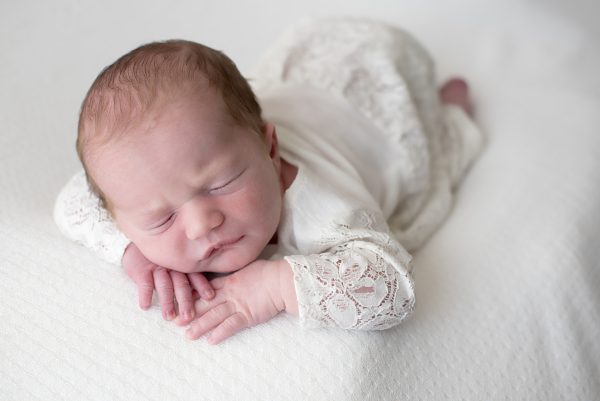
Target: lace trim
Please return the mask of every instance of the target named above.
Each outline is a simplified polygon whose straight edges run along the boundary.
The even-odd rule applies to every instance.
[[[119,230],[107,211],[100,204],[99,198],[90,190],[84,171],[80,171],[74,175],[61,191],[56,201],[54,211],[54,218],[57,225],[65,236],[95,252],[104,260],[120,266],[123,254],[130,241]]]
[[[358,210],[348,220],[350,224],[335,224],[327,231],[331,234],[318,242],[326,246],[338,242],[328,252],[316,255],[299,255],[284,257],[293,269],[301,324],[306,327],[334,326],[346,329],[377,330],[389,328],[401,322],[413,311],[415,303],[413,281],[410,275],[410,256],[388,233],[372,230],[379,220],[374,218],[374,214],[364,210]]]

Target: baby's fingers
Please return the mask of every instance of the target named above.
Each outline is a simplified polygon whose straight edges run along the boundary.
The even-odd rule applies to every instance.
[[[136,282],[138,289],[139,305],[141,309],[145,310],[149,308],[151,304],[152,300],[152,296],[154,291],[154,282],[153,277],[151,271],[141,277],[140,281]]]
[[[235,334],[248,326],[247,320],[243,314],[238,312],[230,316],[213,330],[208,337],[207,340],[210,344],[214,345],[218,344],[222,341]]]
[[[182,273],[174,271],[170,271],[170,276],[174,287],[175,297],[178,303],[179,315],[181,315],[186,323],[192,320],[194,316],[193,300],[192,295],[192,289],[186,275]]]
[[[161,268],[154,271],[154,282],[161,306],[163,317],[166,320],[172,320],[176,315],[174,305],[174,290],[172,281],[168,271]]]
[[[186,337],[191,340],[197,339],[220,324],[233,314],[236,313],[232,303],[224,302],[213,307],[206,312],[191,323],[190,326],[186,332]]]
[[[202,298],[207,299],[212,299],[215,295],[215,293],[210,282],[206,278],[203,274],[199,273],[191,273],[187,275],[190,282],[193,288],[199,293]]]

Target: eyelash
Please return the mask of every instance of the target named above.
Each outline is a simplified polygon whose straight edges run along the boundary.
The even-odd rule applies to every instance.
[[[238,179],[245,171],[245,169],[243,170],[229,181],[222,185],[221,186],[209,189],[209,193],[222,189],[226,187]]]
[[[162,227],[170,221],[171,221],[175,214],[174,213],[172,214],[163,222],[159,225],[153,228],[157,229]]]
[[[211,193],[218,190],[222,189],[229,185],[233,180],[232,181],[225,183],[225,184],[218,187],[212,188],[207,191],[210,193]]]

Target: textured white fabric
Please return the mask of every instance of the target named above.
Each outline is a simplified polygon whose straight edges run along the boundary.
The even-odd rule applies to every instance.
[[[292,3],[283,1],[239,2],[234,13],[230,2],[211,3],[184,0],[177,3],[105,1],[101,3],[56,1],[52,2],[5,2],[0,13],[1,48],[0,79],[0,396],[3,400],[330,400],[597,400],[600,393],[600,268],[600,211],[600,150],[600,58],[597,41],[591,42],[585,27],[566,18],[583,3],[569,2],[559,15],[552,12],[559,2],[452,0],[441,2],[432,0],[383,2],[306,0]],[[418,300],[414,314],[403,324],[385,331],[299,330],[296,320],[283,315],[263,325],[243,332],[217,347],[183,340],[183,330],[163,321],[158,308],[142,313],[135,303],[136,289],[123,272],[63,237],[52,220],[52,208],[58,191],[79,167],[73,148],[76,112],[87,87],[101,66],[132,46],[159,38],[182,37],[205,42],[225,50],[247,71],[268,44],[301,15],[341,14],[369,15],[405,26],[430,48],[443,77],[464,73],[473,87],[478,116],[490,142],[461,185],[448,220],[413,257],[413,273]],[[588,15],[596,29],[597,2],[590,2]]]
[[[450,207],[450,182],[458,180],[479,149],[480,134],[460,109],[453,107],[453,113],[441,114],[432,61],[423,48],[407,33],[380,23],[356,19],[329,19],[303,23],[293,28],[264,57],[254,74],[265,118],[280,128],[279,140],[282,156],[299,168],[299,176],[286,194],[283,222],[278,231],[277,257],[284,256],[293,269],[301,325],[311,327],[330,326],[351,329],[386,329],[402,321],[414,309],[414,291],[410,271],[410,257],[388,228],[386,221],[392,221],[392,229],[415,249],[440,224]],[[106,261],[119,263],[127,241],[114,225],[98,200],[83,183],[79,172],[66,186],[57,199],[54,218],[67,236],[99,253]],[[401,221],[418,221],[417,230]],[[460,116],[448,121],[442,117]]]
[[[427,51],[407,32],[385,24],[358,18],[339,18],[317,21],[306,21],[293,27],[265,55],[254,70],[255,86],[260,95],[277,89],[281,85],[298,85],[319,88],[352,106],[347,111],[330,100],[322,108],[315,105],[325,101],[308,95],[302,104],[286,101],[285,97],[267,103],[266,116],[284,126],[295,123],[286,121],[287,114],[295,117],[298,131],[318,131],[322,139],[315,135],[309,140],[320,145],[321,149],[310,149],[313,153],[338,163],[350,164],[378,205],[395,235],[407,250],[417,249],[441,223],[450,208],[452,187],[456,184],[481,147],[482,138],[480,132],[460,109],[452,106],[440,107],[434,65]],[[371,124],[359,120],[354,114],[362,114]],[[309,147],[298,141],[293,145],[301,149]],[[341,177],[331,177],[331,183],[338,183]],[[362,204],[369,204],[363,197],[358,196]]]
[[[54,219],[58,226],[65,236],[89,248],[110,263],[120,265],[124,250],[130,242],[124,234],[120,232],[107,211],[101,206],[98,196],[91,192],[83,170],[74,175],[60,192],[56,200],[54,210]]]

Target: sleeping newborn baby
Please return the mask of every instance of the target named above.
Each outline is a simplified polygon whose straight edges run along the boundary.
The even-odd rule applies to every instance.
[[[453,79],[437,91],[431,58],[411,36],[397,29],[370,21],[348,19],[307,22],[294,27],[266,54],[254,74],[254,92],[230,59],[220,52],[194,42],[178,40],[146,44],[126,54],[101,72],[84,98],[78,127],[77,150],[85,171],[74,176],[59,195],[55,208],[56,223],[67,236],[93,249],[106,260],[121,265],[138,286],[141,307],[148,308],[154,289],[158,294],[165,318],[189,327],[186,335],[193,340],[208,333],[207,340],[214,345],[243,329],[265,322],[284,311],[298,316],[301,326],[371,330],[393,327],[409,315],[415,302],[409,252],[419,247],[441,223],[450,208],[451,194],[479,150],[481,136],[469,116],[471,110],[465,82]],[[225,273],[209,281],[204,273]]]

